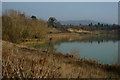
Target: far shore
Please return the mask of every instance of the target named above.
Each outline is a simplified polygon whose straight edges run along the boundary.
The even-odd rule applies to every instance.
[[[100,40],[104,39],[108,39],[109,38],[114,39],[119,38],[119,35],[114,34],[116,35],[112,34],[98,34],[100,35],[96,34],[88,34],[80,33],[82,34],[78,33],[50,33],[52,34],[47,34],[46,37],[41,40],[37,39],[27,39],[19,44],[27,45],[28,43],[28,45],[31,44],[45,44],[47,40],[48,43],[49,41],[49,40],[51,37],[53,42],[54,40],[54,42],[58,40],[67,39],[69,39],[69,41],[76,40],[83,40],[87,41],[91,40],[102,39]]]

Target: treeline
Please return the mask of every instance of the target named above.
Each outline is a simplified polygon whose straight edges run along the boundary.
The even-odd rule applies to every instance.
[[[25,13],[21,13],[20,11],[11,10],[7,10],[2,16],[2,39],[8,41],[15,43],[19,43],[27,39],[33,39],[37,38],[39,40],[43,39],[47,33],[48,31],[48,25],[44,20],[35,18],[33,17],[26,16]]]
[[[120,30],[120,26],[115,24],[111,25],[105,24],[100,24],[100,23],[93,25],[92,23],[87,26],[80,27],[83,29],[90,30],[90,31],[99,30],[109,30],[107,31],[114,30]],[[83,28],[84,27],[86,28]]]
[[[89,25],[81,25],[83,24],[77,25],[73,25],[69,24],[67,25],[63,25],[58,21],[57,20],[55,17],[50,17],[48,20],[48,26],[54,27],[55,28],[61,31],[62,32],[70,32],[68,30],[69,28],[74,29],[81,30],[94,31],[98,30],[96,31],[101,30],[105,32],[109,31],[118,32],[120,31],[120,26],[115,24],[110,25],[106,24],[102,24],[98,22],[98,24],[94,24],[90,23]]]
[[[88,25],[81,25],[81,24],[76,26],[72,25],[66,25],[68,26],[64,25],[68,28],[76,29],[80,30],[79,29],[91,31],[102,30],[109,31],[113,31],[111,30],[115,31],[119,31],[120,30],[120,26],[115,24],[111,25],[105,24],[100,24],[100,23],[93,25],[92,23]]]

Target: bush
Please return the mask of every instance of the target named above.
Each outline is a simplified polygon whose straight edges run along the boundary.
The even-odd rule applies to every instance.
[[[41,39],[43,39],[48,31],[48,26],[46,22],[41,19],[34,19],[34,20],[29,17],[26,17],[25,13],[21,13],[20,11],[10,10],[6,11],[2,16],[2,25],[3,23],[2,28],[3,35],[2,33],[2,39],[5,40],[15,43],[20,43],[22,40],[34,38]]]

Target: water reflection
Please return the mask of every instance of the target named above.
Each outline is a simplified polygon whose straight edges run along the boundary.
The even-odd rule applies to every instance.
[[[57,52],[61,52],[65,54],[68,53],[66,52],[73,53],[70,51],[78,50],[78,53],[81,58],[87,57],[89,59],[93,59],[98,61],[102,63],[106,63],[113,64],[117,63],[118,51],[118,42],[115,42],[115,43],[111,41],[99,43],[97,42],[93,42],[92,44],[88,42],[80,42],[74,41],[76,42],[66,42],[62,43],[59,45],[55,45],[56,51]]]
[[[79,56],[83,58],[86,57],[90,59],[94,59],[104,64],[104,63],[113,64],[119,63],[120,65],[120,52],[118,55],[118,41],[120,40],[119,37],[87,37],[89,38],[79,39],[65,39],[62,41],[57,40],[59,41],[57,42],[56,42],[54,47],[56,48],[56,52],[61,52],[65,54],[68,53],[66,52],[73,53],[70,51],[74,51],[74,48],[79,54]]]
[[[118,43],[118,64],[120,64],[120,40]]]
[[[118,63],[120,64],[120,52],[118,48],[118,42],[120,39],[118,36],[111,36],[113,37],[109,36],[106,37],[102,36],[88,36],[90,37],[82,38],[75,38],[77,39],[71,38],[56,39],[52,39],[50,42],[49,40],[45,42],[47,43],[40,45],[38,44],[33,46],[36,48],[41,48],[47,50],[45,49],[52,50],[53,50],[57,52],[61,52],[65,54],[68,52],[71,53],[79,53],[79,56],[82,57],[86,57],[90,59],[94,59],[97,60],[102,63],[107,63],[111,64]],[[119,49],[120,47],[120,46],[119,44]],[[120,44],[120,42],[119,43]]]

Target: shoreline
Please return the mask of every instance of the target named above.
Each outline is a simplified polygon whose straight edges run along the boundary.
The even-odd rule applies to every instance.
[[[39,78],[37,77],[43,78],[41,77],[48,78],[84,78],[109,78],[111,77],[116,78],[120,78],[120,66],[116,64],[112,65],[106,64],[101,64],[98,62],[94,60],[89,60],[85,58],[78,58],[72,55],[65,55],[61,53],[57,53],[50,51],[49,52],[38,50],[33,48],[29,48],[26,46],[10,43],[11,42],[2,41],[3,45],[2,46],[3,54],[2,52],[3,58],[3,66],[2,64],[3,72],[3,77],[5,77],[8,75],[5,73],[9,73],[9,77],[17,77],[28,78],[32,77]],[[23,71],[22,73],[20,70],[21,68]],[[89,72],[86,72],[86,70],[89,70]],[[42,71],[41,75],[40,72],[40,71]],[[10,68],[7,67],[10,66]],[[7,45],[9,46],[6,46]],[[47,72],[48,71],[50,72]],[[16,73],[17,72],[19,73]]]
[[[76,40],[74,39],[81,40],[86,40],[87,42],[87,38],[88,39],[93,40],[91,39],[95,40],[101,38],[102,39],[112,38],[110,39],[115,38],[119,38],[119,35],[116,35],[112,34],[114,35],[108,34],[101,34],[97,35],[93,34],[86,34],[72,33],[54,33],[50,34],[47,34],[45,38],[43,40],[33,39],[27,39],[27,41],[26,41],[19,43],[23,45],[26,44],[33,43],[44,44],[47,40],[48,42],[51,37],[53,41],[55,40],[68,39],[71,41],[72,40]],[[106,37],[107,37],[108,38],[106,38]],[[89,41],[90,40],[88,40],[88,41]]]

